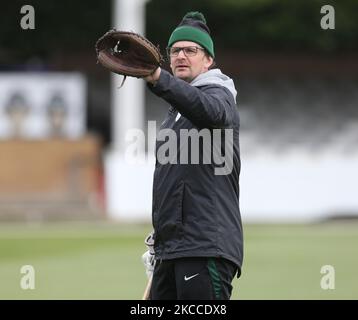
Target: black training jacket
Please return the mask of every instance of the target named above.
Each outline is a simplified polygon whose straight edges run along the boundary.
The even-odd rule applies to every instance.
[[[216,84],[211,84],[199,87],[195,87],[184,81],[174,77],[166,71],[162,69],[160,77],[155,86],[148,84],[148,88],[155,94],[169,103],[170,107],[160,130],[169,129],[176,133],[175,139],[166,137],[156,141],[156,162],[154,174],[152,218],[154,230],[156,259],[163,260],[184,257],[222,257],[234,262],[238,267],[238,276],[240,275],[243,256],[243,237],[239,203],[239,185],[240,163],[239,136],[239,117],[238,108],[231,93],[226,87]],[[215,174],[215,168],[221,167],[214,161],[204,162],[203,150],[214,150],[213,139],[205,148],[203,139],[199,140],[199,164],[190,163],[191,145],[181,144],[180,130],[185,129],[205,130],[214,136],[214,131],[221,132],[221,152],[224,157],[224,129],[230,129],[233,137],[232,169],[229,174],[219,175]],[[170,146],[176,149],[176,154],[163,153],[172,161],[165,163],[158,158],[158,154]],[[180,163],[180,155],[184,152],[188,152],[189,164]],[[181,117],[176,121],[179,110]]]

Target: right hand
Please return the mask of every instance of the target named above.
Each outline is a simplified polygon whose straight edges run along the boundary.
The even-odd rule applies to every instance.
[[[149,82],[154,85],[155,85],[155,84],[159,79],[161,71],[161,69],[159,66],[152,74],[143,78],[145,81]]]
[[[150,250],[147,250],[142,256],[142,260],[146,269],[146,273],[148,278],[149,278],[153,275],[155,263],[155,258],[154,254],[151,253]]]
[[[151,232],[145,239],[145,241],[144,241],[148,249],[142,256],[142,260],[146,269],[146,273],[148,278],[150,278],[153,274],[155,264],[155,260],[154,243],[153,232]]]

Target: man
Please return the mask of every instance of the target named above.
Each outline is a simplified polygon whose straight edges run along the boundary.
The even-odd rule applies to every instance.
[[[239,179],[240,167],[239,144],[239,116],[236,104],[236,92],[233,81],[218,69],[213,69],[214,57],[214,46],[204,16],[198,12],[187,13],[181,22],[171,35],[168,44],[168,53],[173,76],[159,67],[152,75],[145,78],[151,91],[169,103],[170,108],[160,130],[172,130],[176,135],[175,144],[177,153],[171,161],[163,161],[159,154],[166,142],[157,138],[156,147],[156,163],[153,186],[153,213],[155,264],[150,295],[150,299],[229,299],[232,291],[231,283],[236,274],[240,277],[243,254],[243,240],[241,220],[239,208]],[[193,132],[211,133],[210,140],[202,138],[197,149],[192,149],[189,143],[182,143],[183,137],[182,132]],[[231,166],[220,172],[215,169],[219,168],[217,161],[208,161],[208,151],[210,160],[217,159],[218,148],[221,155],[232,150],[230,160]],[[198,151],[200,161],[185,163],[180,162],[184,153],[189,156]],[[226,136],[232,137],[228,144]],[[213,135],[220,131],[220,137]]]

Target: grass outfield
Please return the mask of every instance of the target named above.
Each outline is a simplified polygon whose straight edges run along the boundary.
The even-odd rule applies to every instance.
[[[86,223],[56,224],[52,223],[39,225],[0,224],[0,299],[140,299],[146,284],[146,277],[140,257],[145,250],[143,242],[145,236],[151,230],[151,226],[125,225],[102,223]],[[310,225],[245,225],[245,258],[242,278],[234,280],[232,299],[358,299],[358,223],[329,223]],[[32,265],[35,269],[35,290],[23,290],[20,286],[21,275],[20,270],[22,265]],[[322,275],[320,271],[323,265],[332,265],[335,269],[335,290],[322,290],[320,284]]]

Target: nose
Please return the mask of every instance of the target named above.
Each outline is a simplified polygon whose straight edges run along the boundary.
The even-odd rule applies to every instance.
[[[185,58],[186,57],[184,53],[184,50],[183,49],[179,51],[177,58]]]

